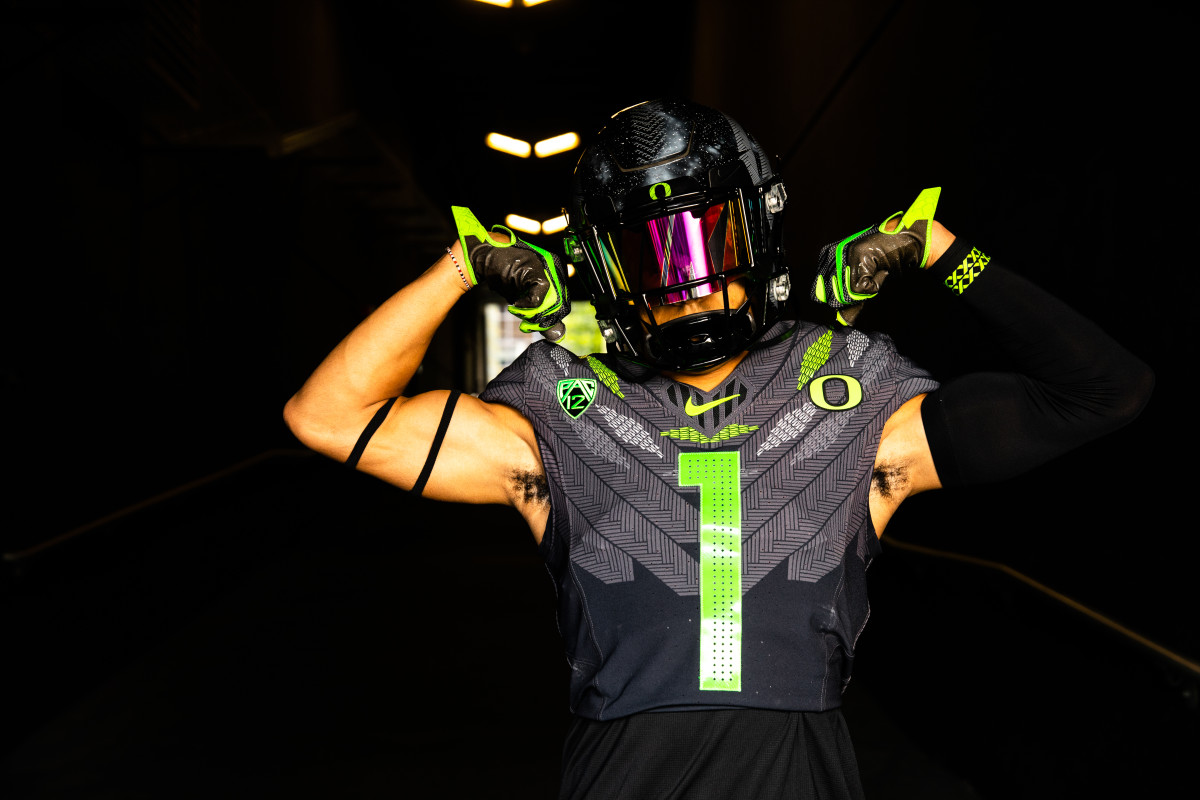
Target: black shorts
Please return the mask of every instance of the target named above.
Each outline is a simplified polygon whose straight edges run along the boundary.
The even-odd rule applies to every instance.
[[[646,713],[604,722],[575,718],[569,727],[564,748],[560,800],[631,798],[638,800],[731,800],[738,797],[756,800],[792,800],[861,799],[863,795],[857,764],[848,731],[840,711],[796,712],[749,709]]]

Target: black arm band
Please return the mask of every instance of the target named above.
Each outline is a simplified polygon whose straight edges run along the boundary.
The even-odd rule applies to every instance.
[[[947,381],[923,400],[921,414],[933,462],[943,486],[1008,479],[1132,421],[1147,402],[1154,382],[1151,370],[1097,326],[1036,285],[996,264],[983,253],[956,240],[929,272],[956,293],[980,323],[985,334],[1002,349],[1013,365],[1013,372],[975,372]]]
[[[411,490],[413,494],[421,495],[431,473],[439,451],[451,420],[454,409],[461,392],[453,389],[449,395],[442,416],[423,469]]]
[[[359,461],[369,441],[381,425],[397,398],[390,398],[378,409],[362,432],[345,464],[347,468],[354,469]]]

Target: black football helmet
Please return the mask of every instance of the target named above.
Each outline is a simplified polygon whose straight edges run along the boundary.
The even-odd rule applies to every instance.
[[[686,372],[707,369],[749,348],[778,318],[791,289],[781,247],[782,213],[787,195],[761,147],[735,120],[716,110],[685,101],[665,99],[645,102],[617,112],[582,154],[573,176],[566,251],[579,268],[609,349],[659,369]],[[723,293],[723,308],[687,315],[658,325],[651,312],[654,307],[719,293]],[[748,299],[738,307],[731,307],[728,286],[740,279]]]

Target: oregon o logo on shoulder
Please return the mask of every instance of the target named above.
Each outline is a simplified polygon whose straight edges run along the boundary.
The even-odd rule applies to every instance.
[[[596,396],[596,380],[583,378],[571,378],[557,381],[557,394],[559,402],[565,412],[572,418],[578,418],[590,405]]]
[[[861,403],[863,398],[863,391],[861,383],[854,377],[846,375],[835,374],[822,376],[812,381],[809,385],[809,394],[814,404],[823,409],[834,411],[848,410],[855,407]],[[832,404],[826,397],[825,390],[825,383],[830,380],[835,380],[843,382],[846,388],[846,396],[844,401],[837,405]]]
[[[671,196],[671,188],[669,184],[664,182],[654,184],[650,187],[649,191],[651,199],[661,199],[656,195],[656,191],[659,187],[663,187],[664,191],[662,198],[664,199]]]

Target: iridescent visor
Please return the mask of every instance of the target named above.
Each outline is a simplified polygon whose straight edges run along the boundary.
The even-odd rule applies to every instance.
[[[706,209],[693,209],[675,213],[619,230],[620,248],[614,247],[613,234],[601,235],[607,269],[620,289],[644,296],[651,307],[703,297],[721,291],[726,280],[704,280],[725,273],[751,267],[745,222],[740,202],[734,201],[713,205]]]

